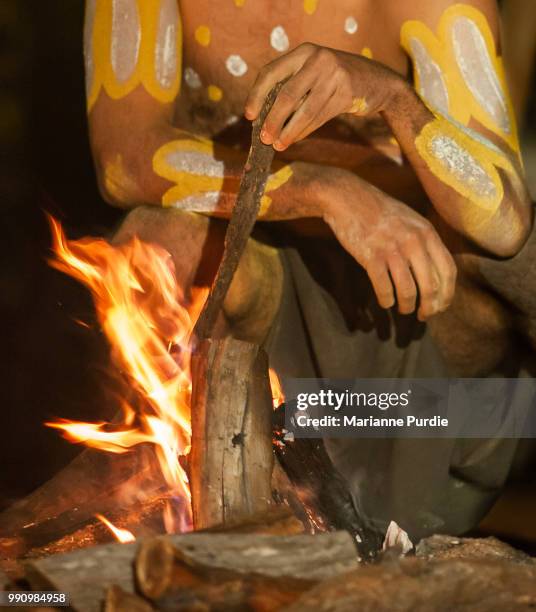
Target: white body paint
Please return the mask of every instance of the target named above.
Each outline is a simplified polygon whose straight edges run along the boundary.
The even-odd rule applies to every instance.
[[[223,178],[224,176],[224,162],[216,160],[210,155],[196,151],[190,151],[178,150],[169,153],[166,158],[167,164],[178,171],[201,176]]]
[[[226,61],[226,66],[231,75],[238,77],[243,76],[247,72],[248,68],[246,62],[238,55],[230,55]]]
[[[155,71],[156,79],[163,88],[168,89],[173,85],[177,75],[177,49],[176,47],[178,22],[179,18],[176,0],[161,0],[160,8],[154,62],[155,60]]]
[[[184,79],[186,83],[190,88],[194,89],[198,89],[202,86],[202,82],[199,75],[193,68],[187,67],[184,71]]]
[[[111,64],[116,77],[119,82],[125,82],[131,77],[135,70],[137,64],[141,37],[140,22],[136,0],[113,0],[112,5],[112,24],[110,56]]]
[[[203,213],[211,213],[216,211],[218,207],[218,202],[220,199],[220,192],[213,191],[206,192],[188,196],[172,204],[172,207],[192,212]]]
[[[496,186],[491,178],[486,171],[470,153],[454,140],[446,135],[438,135],[431,140],[430,147],[433,154],[442,164],[447,171],[454,176],[461,182],[469,186],[478,196],[492,199],[498,196]]]
[[[412,37],[410,41],[410,46],[413,57],[414,63],[419,79],[419,95],[436,110],[445,115],[449,113],[449,98],[447,89],[440,68],[434,60],[433,60],[424,46],[417,38]]]
[[[489,114],[500,129],[506,133],[510,134],[512,129],[510,122],[505,94],[503,90],[489,54],[487,46],[482,34],[475,23],[466,17],[458,17],[453,24],[451,31],[452,42],[457,64],[468,88],[481,107]]]
[[[276,26],[272,31],[270,35],[270,44],[276,51],[280,52],[284,52],[288,50],[289,46],[289,40],[285,30],[282,26]]]
[[[503,155],[503,151],[491,141],[479,132],[469,127],[464,125],[450,116],[446,114],[440,113],[444,118],[454,125],[461,131],[474,140],[485,146],[494,152]]]
[[[345,19],[344,28],[345,32],[349,34],[354,34],[357,32],[358,28],[358,24],[356,20],[353,16],[350,16]]]
[[[93,84],[94,70],[93,47],[93,31],[94,25],[96,0],[86,0],[86,5],[84,23],[83,44],[85,68],[85,73],[86,95],[89,95]]]

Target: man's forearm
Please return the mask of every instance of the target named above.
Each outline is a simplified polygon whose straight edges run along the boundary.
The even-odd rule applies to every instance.
[[[141,143],[125,143],[121,148],[122,152],[113,153],[108,150],[105,155],[97,164],[101,190],[110,203],[127,208],[143,204],[157,205],[226,218],[230,215],[235,202],[246,153],[233,149],[187,131],[165,126],[157,129],[147,130]],[[258,219],[269,220],[286,220],[307,217],[321,217],[322,213],[318,188],[324,170],[321,166],[300,162],[284,164],[275,162],[267,183]]]
[[[513,155],[509,155],[483,136],[447,117],[435,113],[425,105],[411,86],[401,81],[393,86],[394,94],[383,114],[405,154],[414,168],[433,205],[441,216],[454,228],[488,251],[498,255],[509,255],[515,253],[528,234],[531,224],[531,205],[521,176],[518,162]]]

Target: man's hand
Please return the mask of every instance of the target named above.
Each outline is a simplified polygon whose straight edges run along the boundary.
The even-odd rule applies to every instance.
[[[324,219],[331,228],[340,243],[368,273],[379,303],[384,308],[391,308],[395,302],[395,292],[400,314],[408,314],[416,310],[418,297],[418,319],[424,320],[446,309],[452,300],[455,291],[456,267],[453,258],[430,222],[410,208],[350,174],[340,171],[325,192]],[[362,184],[355,186],[354,179]]]
[[[272,144],[276,150],[282,151],[295,142],[304,138],[329,120],[343,113],[355,113],[363,116],[379,112],[392,90],[390,85],[402,78],[384,66],[361,56],[308,43],[304,43],[290,52],[268,64],[261,70],[248,97],[245,108],[246,117],[252,120],[256,118],[268,93],[277,82],[287,79],[266,119],[261,137],[265,144]]]

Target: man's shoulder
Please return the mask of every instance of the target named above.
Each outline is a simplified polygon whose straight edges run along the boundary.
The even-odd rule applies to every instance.
[[[390,2],[386,3],[386,17],[389,21],[390,25],[399,31],[405,22],[414,20],[422,22],[432,29],[436,29],[444,13],[448,10],[459,10],[461,14],[468,7],[476,9],[483,13],[487,20],[491,23],[495,22],[498,11],[497,0],[467,0],[463,3],[458,0],[427,0],[423,2],[422,0],[406,0],[402,2]]]

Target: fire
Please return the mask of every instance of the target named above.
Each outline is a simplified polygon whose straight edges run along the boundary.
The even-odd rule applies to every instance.
[[[94,515],[109,529],[119,542],[123,543],[134,542],[136,539],[134,535],[130,531],[126,529],[122,529],[115,526],[110,521],[100,514]]]
[[[278,408],[281,404],[285,402],[285,398],[279,378],[276,372],[271,367],[269,370],[269,378],[271,389],[274,409]]]
[[[169,487],[169,493],[183,502],[178,506],[190,510],[190,493],[187,476],[179,460],[180,456],[188,453],[190,446],[190,399],[191,391],[190,358],[191,332],[208,292],[199,292],[189,304],[175,278],[172,257],[159,246],[142,242],[135,238],[123,245],[113,246],[101,239],[67,240],[59,223],[50,217],[55,257],[51,265],[77,279],[91,290],[100,324],[112,348],[115,361],[137,392],[136,406],[123,405],[123,418],[113,423],[99,422],[95,423],[60,420],[46,424],[60,430],[67,439],[101,450],[116,453],[124,453],[137,444],[153,443],[160,467]],[[191,524],[191,516],[182,517],[181,524]],[[114,531],[113,526],[102,517],[98,517]]]

